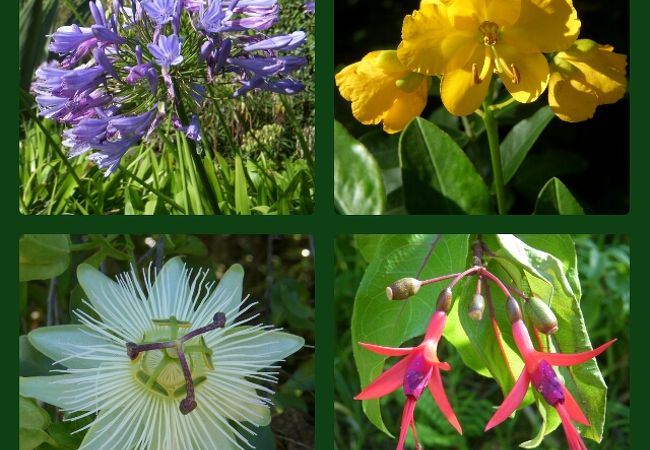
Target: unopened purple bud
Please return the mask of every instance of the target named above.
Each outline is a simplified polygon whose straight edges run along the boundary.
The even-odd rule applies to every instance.
[[[544,360],[541,360],[536,370],[532,373],[530,375],[532,383],[535,388],[552,407],[559,403],[563,403],[565,399],[562,385],[551,365]]]
[[[199,55],[199,63],[202,63],[208,59],[213,51],[214,50],[214,46],[211,41],[207,40],[201,45],[201,47]]]
[[[110,29],[104,26],[98,25],[93,25],[91,28],[94,35],[98,40],[104,43],[113,44],[123,44],[127,42],[126,39],[120,36],[116,33]]]
[[[135,50],[136,60],[138,64],[142,64],[142,48],[140,44],[136,45]]]
[[[214,68],[215,72],[219,72],[225,65],[226,61],[229,57],[232,46],[232,42],[230,38],[225,38],[222,42],[218,51]]]
[[[89,3],[90,12],[96,24],[99,25],[106,26],[105,16],[105,12],[102,4],[100,0],[96,0],[94,3],[92,0]]]
[[[196,142],[201,141],[200,127],[197,115],[193,115],[189,124],[186,130],[186,136],[190,139]],[[225,323],[225,315],[224,317],[224,325]]]

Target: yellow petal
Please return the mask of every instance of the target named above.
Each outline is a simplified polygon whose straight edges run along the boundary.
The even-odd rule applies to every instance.
[[[376,51],[368,54],[359,62],[346,67],[336,74],[335,80],[341,94],[345,99],[352,102],[352,112],[355,118],[365,124],[376,124],[380,122],[384,113],[390,108],[395,98],[402,92],[394,85],[397,80],[407,75],[409,71],[387,73],[380,67],[382,51]]]
[[[532,43],[536,46],[538,51],[546,53],[560,51],[569,47],[576,39],[580,30],[580,22],[571,0],[521,0],[521,11],[518,19],[512,27],[507,27],[503,33],[508,35],[509,43],[520,41],[524,43]]]
[[[401,131],[408,123],[412,119],[420,115],[424,109],[426,105],[430,83],[428,78],[423,81],[415,92],[411,93],[405,93],[396,98],[393,104],[388,111],[384,114],[383,121],[383,128],[387,133],[392,134]]]
[[[593,115],[598,104],[598,99],[596,93],[587,86],[574,79],[565,79],[559,72],[553,72],[550,78],[548,99],[549,105],[559,119],[569,122],[578,122],[590,119]]]
[[[584,81],[597,93],[599,104],[613,103],[621,99],[627,90],[626,67],[626,55],[614,53],[613,47],[595,44],[593,48],[585,52],[581,52],[576,45],[564,52],[560,52],[557,57],[568,62],[579,70]],[[581,43],[577,40],[576,44]]]
[[[452,2],[448,3],[449,15],[457,28],[466,29],[472,24],[475,24],[473,29],[476,30],[480,24],[486,21],[493,22],[500,26],[512,25],[516,22],[520,14],[522,0],[455,0]]]
[[[447,110],[454,115],[461,116],[472,114],[477,109],[478,109],[485,98],[492,76],[491,60],[489,60],[490,68],[487,72],[487,77],[477,84],[475,81],[471,63],[464,67],[445,73],[441,82],[440,93],[442,101]],[[481,49],[481,51],[477,51],[471,61],[476,64],[480,69],[485,53],[486,49]]]
[[[455,30],[447,16],[447,6],[442,3],[433,3],[425,5],[419,10],[414,11],[412,15],[407,15],[404,19],[402,30],[402,41],[397,50],[398,59],[410,70],[427,75],[443,74],[448,68],[448,63],[453,59],[455,64],[459,64],[459,58],[466,61],[465,56],[469,57],[474,46],[478,45],[478,41],[472,33]]]
[[[543,93],[547,86],[549,75],[549,67],[546,58],[540,53],[522,54],[513,48],[505,46],[498,46],[499,57],[499,63],[505,70],[499,75],[508,90],[515,100],[522,103],[529,103],[534,101]],[[518,80],[513,80],[514,76]]]

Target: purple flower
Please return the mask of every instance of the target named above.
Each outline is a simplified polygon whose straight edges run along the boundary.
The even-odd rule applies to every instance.
[[[105,13],[101,0],[97,0],[94,2],[91,0],[89,3],[90,12],[97,25],[106,26]]]
[[[100,25],[93,25],[91,28],[94,35],[98,40],[106,44],[123,44],[127,42],[126,39],[120,36],[116,33],[110,29],[104,26]]]
[[[225,30],[223,23],[226,18],[226,13],[223,9],[221,0],[212,0],[208,5],[207,9],[204,9],[203,4],[200,5],[199,14],[198,28],[209,33],[216,33]]]
[[[107,57],[104,48],[99,48],[99,47],[94,50],[93,55],[95,60],[97,64],[103,68],[103,70],[110,74],[113,78],[117,79],[119,78],[112,64]]]
[[[156,70],[151,63],[142,63],[129,68],[129,73],[124,81],[131,85],[135,85],[141,78],[146,77],[147,81],[148,81],[151,93],[155,96],[157,91],[158,79],[158,74]]]
[[[296,56],[283,56],[281,57],[270,57],[266,58],[262,57],[244,58],[233,58],[229,59],[229,62],[242,68],[258,75],[267,77],[277,75],[281,73],[285,74],[293,71],[304,65],[307,61],[305,58]]]
[[[95,89],[100,84],[104,77],[104,69],[100,67],[80,68],[72,70],[61,69],[57,65],[45,66],[40,67],[36,72],[36,80],[32,86],[35,92],[42,94],[53,94],[57,96],[74,96],[77,92]]]
[[[140,140],[141,136],[138,136],[127,139],[92,145],[92,148],[98,151],[87,158],[96,163],[101,169],[105,170],[104,176],[107,176],[114,172],[119,165],[121,159],[129,148],[134,145]]]
[[[52,40],[48,48],[50,51],[62,54],[70,53],[76,51],[80,45],[94,36],[91,28],[81,27],[75,24],[72,25],[59,27],[51,36]]]
[[[306,1],[304,4],[305,12],[309,14],[315,14],[315,1]]]
[[[172,0],[142,0],[141,5],[153,22],[154,21],[159,26],[172,21],[175,15],[177,8],[176,1]]]
[[[244,46],[243,49],[249,52],[259,50],[274,50],[285,51],[292,50],[303,44],[306,38],[306,33],[302,31],[297,31],[287,35],[278,35]]]
[[[179,64],[183,61],[183,57],[181,54],[181,42],[177,35],[166,36],[161,35],[157,44],[148,44],[147,48],[154,58],[155,62],[162,67],[167,68],[170,66]]]

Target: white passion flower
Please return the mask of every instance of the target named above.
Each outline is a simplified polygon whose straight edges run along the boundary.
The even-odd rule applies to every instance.
[[[58,375],[20,378],[20,393],[59,407],[67,413],[66,420],[73,420],[97,413],[96,419],[89,425],[80,449],[117,449],[224,450],[251,447],[245,435],[255,433],[253,428],[270,423],[269,396],[274,393],[267,385],[276,380],[278,366],[274,364],[300,349],[304,343],[303,338],[278,331],[269,326],[248,324],[252,318],[240,318],[254,303],[242,306],[243,267],[234,264],[224,275],[216,289],[204,281],[207,271],[193,274],[178,257],[167,261],[152,284],[150,271],[144,273],[144,290],[134,272],[122,274],[115,282],[88,264],[79,265],[77,272],[78,279],[89,300],[86,304],[95,312],[98,318],[79,310],[74,312],[82,324],[38,328],[27,336],[34,347],[66,368]]]

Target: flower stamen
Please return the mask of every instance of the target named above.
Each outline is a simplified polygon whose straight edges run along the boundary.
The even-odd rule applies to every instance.
[[[204,381],[205,377],[198,376],[194,381],[190,367],[192,360],[188,361],[187,353],[201,353],[205,367],[210,370],[214,369],[211,359],[212,353],[201,335],[218,328],[225,328],[226,318],[224,312],[216,312],[210,324],[198,328],[178,338],[179,328],[188,328],[192,325],[188,322],[179,321],[174,315],[167,320],[152,320],[158,326],[168,326],[170,340],[137,344],[133,342],[127,342],[126,347],[127,354],[133,362],[144,352],[162,350],[163,356],[151,373],[141,369],[137,371],[136,376],[145,386],[165,395],[175,397],[184,393],[185,397],[181,401],[179,407],[181,413],[185,415],[194,410],[198,406],[195,397],[194,386]],[[174,361],[179,365],[182,371],[185,385],[175,389],[171,386],[164,387],[156,381],[163,373],[169,364]],[[199,336],[199,343],[189,344],[184,348],[185,343]]]

